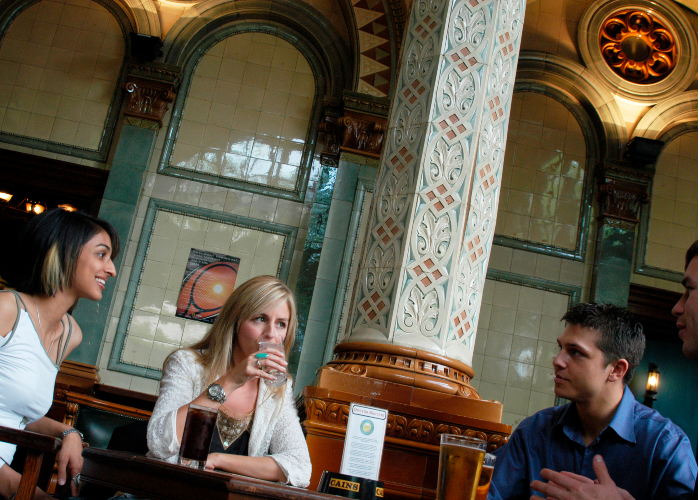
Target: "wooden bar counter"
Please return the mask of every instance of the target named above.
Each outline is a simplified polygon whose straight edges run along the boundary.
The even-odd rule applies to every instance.
[[[486,440],[489,452],[507,443],[512,427],[501,423],[502,407],[500,402],[483,400],[469,383],[474,373],[469,366],[446,357],[400,346],[366,343],[344,343],[336,346],[334,359],[318,371],[315,385],[305,387],[303,392],[306,417],[303,423],[313,467],[310,488],[316,490],[323,470],[339,472],[350,404],[355,403],[382,408],[389,412],[379,479],[384,482],[384,499],[389,500],[433,500],[436,494],[440,435],[444,433],[472,436]]]
[[[154,500],[189,500],[199,498],[209,500],[257,500],[261,499],[298,500],[332,500],[338,497],[272,482],[227,473],[196,470],[139,455],[87,447],[83,452],[84,463],[81,474],[82,481],[116,489]]]

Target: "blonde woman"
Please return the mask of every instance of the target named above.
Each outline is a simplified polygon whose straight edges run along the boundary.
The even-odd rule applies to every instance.
[[[218,409],[238,435],[230,436],[230,441],[221,438],[220,432],[215,431],[206,468],[223,470],[252,477],[304,487],[308,486],[311,473],[309,454],[293,402],[291,380],[279,388],[270,388],[260,380],[276,378],[262,369],[274,369],[286,372],[287,363],[281,353],[272,349],[259,350],[258,341],[283,343],[287,355],[293,345],[297,323],[295,301],[292,293],[283,282],[273,276],[260,276],[251,279],[236,289],[226,302],[212,327],[204,338],[193,346],[175,351],[165,362],[159,397],[148,425],[149,455],[176,463],[189,403]]]
[[[15,290],[0,291],[0,425],[17,429],[25,429],[64,439],[58,456],[58,484],[64,484],[77,476],[82,466],[82,435],[75,429],[45,416],[52,404],[55,381],[61,361],[82,342],[82,331],[67,311],[81,298],[97,301],[101,299],[107,280],[117,275],[113,261],[119,251],[119,240],[116,230],[107,222],[82,213],[53,209],[30,220],[18,240],[9,283]],[[16,493],[21,476],[10,467],[16,446],[0,441],[0,498],[10,498]],[[34,499],[52,498],[37,488]],[[71,482],[72,493],[78,495],[78,480]]]

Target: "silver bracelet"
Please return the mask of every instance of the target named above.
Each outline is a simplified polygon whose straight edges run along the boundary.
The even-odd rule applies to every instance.
[[[75,428],[72,427],[65,430],[61,433],[61,438],[64,439],[67,435],[73,433],[77,433],[80,437],[82,442],[84,440],[84,436],[83,435],[80,431]]]

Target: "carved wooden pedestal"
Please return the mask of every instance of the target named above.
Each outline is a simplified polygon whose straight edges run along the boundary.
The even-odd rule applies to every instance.
[[[473,371],[469,366],[446,357],[411,348],[376,343],[346,343],[336,346],[334,359],[319,370],[316,386],[306,386],[303,393],[306,415],[304,424],[313,467],[310,489],[316,490],[323,470],[339,472],[350,403],[358,403],[387,409],[390,413],[387,428],[380,475],[385,487],[385,499],[434,499],[437,480],[440,434],[447,433],[475,436],[487,441],[489,450],[494,450],[507,442],[512,427],[501,423],[502,406],[499,402],[483,400],[469,384]]]

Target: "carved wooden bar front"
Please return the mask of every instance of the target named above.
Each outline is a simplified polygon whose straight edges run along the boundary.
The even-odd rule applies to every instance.
[[[470,367],[453,359],[413,348],[383,344],[355,342],[336,345],[333,360],[319,370],[315,386],[307,386],[303,391],[306,419],[303,424],[313,465],[310,489],[316,489],[323,470],[339,471],[350,404],[357,403],[383,408],[389,411],[380,478],[385,483],[385,499],[434,498],[437,481],[440,435],[446,433],[475,436],[488,442],[488,450],[494,450],[507,442],[512,427],[500,423],[502,418],[502,406],[499,402],[482,400],[469,383],[474,373]]]

